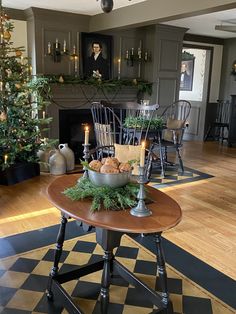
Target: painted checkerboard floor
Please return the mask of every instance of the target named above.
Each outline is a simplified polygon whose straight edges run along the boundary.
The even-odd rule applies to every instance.
[[[11,257],[5,258],[0,260],[0,313],[12,314],[41,313],[67,313],[60,301],[55,294],[54,302],[48,302],[44,292],[45,292],[49,272],[52,266],[54,245],[53,245]],[[168,282],[170,297],[174,305],[174,313],[197,314],[230,314],[235,313],[231,308],[178,272],[167,264]],[[126,235],[122,237],[122,243],[116,252],[116,258],[130,270],[153,289],[159,290],[158,280],[155,261],[156,259],[154,254]],[[137,314],[154,313],[156,312],[152,304],[140,293],[115,273],[110,290],[110,298],[109,313],[116,314]],[[103,255],[102,249],[96,242],[94,232],[74,239],[65,241],[60,267],[61,273],[81,265],[92,262]],[[80,306],[86,314],[92,313],[95,314],[100,313],[99,308],[99,296],[101,275],[100,271],[81,278],[79,281],[74,280],[63,285],[66,290]]]

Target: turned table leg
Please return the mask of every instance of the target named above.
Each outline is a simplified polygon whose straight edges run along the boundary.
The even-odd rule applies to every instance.
[[[119,246],[120,244],[121,238],[123,234],[122,232],[113,231],[100,228],[96,228],[96,239],[98,244],[103,248],[104,252],[104,263],[101,284],[101,291],[100,295],[101,309],[101,313],[104,314],[108,314],[109,296],[109,290],[111,279],[111,275],[113,271],[113,259],[114,261],[113,249]]]
[[[164,251],[163,251],[161,234],[162,233],[154,234],[157,251],[157,269],[159,277],[162,299],[163,307],[164,309],[159,313],[168,314],[173,314],[173,306],[171,300],[169,299],[169,295],[167,287],[167,276],[165,262]]]
[[[62,215],[61,219],[61,223],[58,234],[56,242],[56,247],[54,255],[54,263],[50,273],[46,292],[48,299],[52,299],[53,298],[52,289],[52,281],[53,277],[57,275],[59,267],[58,266],[62,252],[63,245],[65,237],[65,231],[67,220],[66,216],[64,215]]]
[[[111,261],[113,257],[113,253],[110,251],[105,251],[104,260],[104,264],[102,276],[101,285],[100,299],[101,305],[101,312],[105,314],[108,313],[109,295],[109,288],[111,280]]]

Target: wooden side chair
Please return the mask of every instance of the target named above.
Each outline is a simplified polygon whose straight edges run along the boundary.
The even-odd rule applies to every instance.
[[[182,142],[187,119],[189,116],[191,108],[190,102],[185,100],[179,100],[166,107],[161,116],[166,126],[162,133],[161,142],[157,144],[161,146],[161,150],[159,146],[161,164],[162,168],[162,176],[165,176],[164,171],[166,166],[172,164],[168,160],[168,151],[172,151],[175,150],[178,158],[180,170],[184,173],[184,167],[180,152],[182,146]]]
[[[203,141],[207,141],[209,139],[217,140],[221,140],[222,144],[224,140],[228,140],[229,125],[230,113],[230,101],[228,100],[218,100],[216,116],[215,121],[211,123],[208,127],[206,134]]]

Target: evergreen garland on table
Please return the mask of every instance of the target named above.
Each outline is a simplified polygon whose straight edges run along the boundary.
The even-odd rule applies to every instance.
[[[66,189],[63,193],[73,201],[80,200],[86,198],[91,198],[92,200],[91,208],[90,208],[92,212],[98,211],[102,209],[111,210],[116,210],[129,208],[133,207],[137,204],[136,197],[139,190],[139,184],[133,183],[129,183],[123,187],[114,188],[107,186],[97,186],[91,183],[89,179],[85,178],[81,178],[78,183],[74,186]]]

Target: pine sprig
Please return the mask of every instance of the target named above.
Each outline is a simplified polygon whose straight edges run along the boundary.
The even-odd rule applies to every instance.
[[[90,182],[90,180],[85,178],[81,178],[79,182],[74,186],[66,189],[63,193],[73,201],[80,200],[87,198],[91,198],[92,202],[90,210],[93,212],[98,211],[102,209],[109,210],[116,210],[130,208],[136,205],[137,201],[136,202],[136,197],[139,189],[139,185],[134,183],[128,183],[125,187],[114,188],[107,186],[96,186]]]

